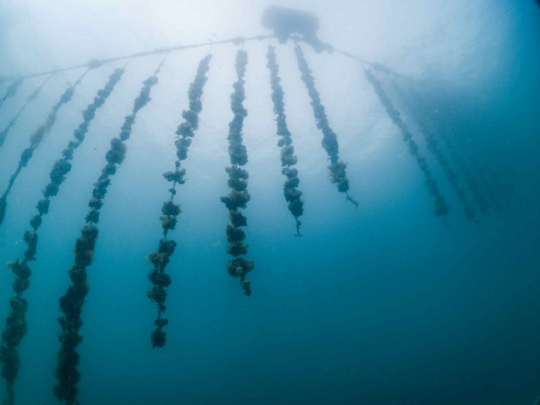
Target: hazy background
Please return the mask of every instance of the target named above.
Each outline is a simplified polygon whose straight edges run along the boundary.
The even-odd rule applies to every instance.
[[[227,211],[218,198],[226,193],[227,137],[236,48],[233,44],[213,47],[200,124],[185,164],[188,180],[177,196],[184,210],[171,237],[180,244],[168,268],[173,280],[167,301],[168,344],[161,350],[151,348],[150,337],[156,308],[146,296],[150,266],[145,257],[157,247],[161,229],[158,218],[168,185],[160,174],[173,168],[175,131],[187,102],[187,89],[207,48],[171,53],[152,92],[152,100],[138,115],[125,161],[113,179],[101,213],[100,236],[89,275],[91,289],[83,311],[80,396],[82,404],[469,404],[531,404],[540,392],[540,334],[538,286],[540,282],[540,123],[540,8],[532,1],[464,0],[277,1],[271,3],[311,11],[320,18],[320,39],[367,60],[379,62],[413,80],[404,80],[430,102],[430,116],[436,116],[466,158],[473,157],[496,185],[502,205],[472,225],[464,219],[458,199],[417,132],[413,132],[451,208],[447,227],[432,214],[433,204],[421,174],[356,61],[334,54],[316,54],[304,47],[331,124],[339,138],[342,159],[347,163],[352,195],[361,202],[356,211],[328,180],[327,160],[290,43],[277,49],[287,114],[296,151],[305,206],[302,238],[294,238],[294,221],[285,205],[265,54],[269,41],[247,43],[245,144],[249,154],[248,255],[257,264],[250,276],[253,294],[248,300],[225,269]],[[0,75],[18,76],[164,47],[267,33],[259,23],[266,1],[45,1],[5,0],[0,5]],[[162,56],[133,59],[105,105],[98,112],[83,145],[75,153],[73,167],[44,220],[28,298],[28,334],[21,346],[21,370],[16,386],[18,404],[56,404],[52,391],[58,344],[58,299],[68,286],[67,270],[73,261],[72,247],[83,224],[93,186],[105,161],[110,139],[118,134],[144,79],[152,74]],[[24,246],[21,238],[48,179],[48,170],[72,137],[83,110],[119,62],[90,71],[11,191],[5,223],[0,227],[0,263],[23,256]],[[79,70],[53,76],[38,99],[28,107],[0,150],[0,189],[4,189],[33,130],[44,120],[61,93],[83,73]],[[1,130],[44,77],[28,80],[0,110]],[[7,317],[13,274],[0,272],[0,317]]]

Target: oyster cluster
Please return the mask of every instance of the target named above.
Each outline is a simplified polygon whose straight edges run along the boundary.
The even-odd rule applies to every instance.
[[[433,177],[432,173],[428,166],[426,159],[419,153],[419,149],[417,144],[412,137],[412,135],[401,118],[400,113],[394,106],[384,91],[380,82],[369,69],[364,71],[367,80],[372,84],[379,99],[386,111],[389,117],[400,130],[403,136],[403,140],[407,145],[409,149],[409,153],[416,159],[417,163],[425,178],[425,184],[429,192],[435,199],[435,205],[434,214],[437,216],[444,216],[448,214],[449,209],[442,194],[439,190],[437,182]]]
[[[272,91],[272,99],[274,106],[274,113],[276,116],[277,134],[280,138],[277,145],[281,148],[281,159],[282,173],[286,178],[283,190],[285,198],[288,203],[289,210],[294,217],[296,222],[296,236],[302,236],[300,232],[301,221],[298,218],[303,215],[303,208],[304,202],[301,198],[302,194],[298,187],[300,181],[298,177],[298,169],[292,168],[297,162],[297,158],[294,154],[294,148],[292,145],[292,137],[287,125],[286,116],[284,106],[284,92],[280,83],[279,70],[276,59],[275,48],[269,45],[267,55],[267,66],[270,71],[270,80]]]
[[[188,92],[189,104],[189,109],[182,112],[183,121],[179,126],[176,132],[178,138],[175,143],[177,151],[177,159],[175,163],[175,170],[164,173],[164,178],[173,184],[169,190],[170,199],[165,202],[162,208],[161,222],[163,230],[163,238],[160,240],[158,250],[149,255],[149,260],[154,266],[148,275],[153,287],[147,291],[147,296],[158,306],[158,315],[154,323],[156,327],[152,333],[151,338],[153,347],[163,347],[166,343],[166,334],[162,328],[168,324],[168,319],[161,317],[166,308],[165,303],[167,295],[166,289],[171,283],[171,278],[165,271],[170,257],[174,253],[176,242],[167,238],[169,231],[175,229],[177,222],[177,217],[181,212],[181,207],[173,202],[176,192],[176,185],[185,183],[185,169],[181,167],[181,161],[187,159],[189,147],[193,136],[199,125],[199,114],[202,110],[202,98],[204,85],[207,81],[207,76],[211,55],[207,55],[199,64],[195,79],[190,85]]]
[[[323,138],[321,143],[327,154],[330,161],[328,168],[330,171],[330,179],[332,183],[336,184],[339,192],[345,193],[348,201],[358,207],[358,203],[348,194],[349,186],[349,181],[346,174],[346,164],[339,160],[339,146],[336,134],[330,127],[326,113],[321,101],[319,92],[316,90],[314,78],[302,50],[300,46],[296,44],[295,52],[299,69],[301,73],[301,78],[307,88],[317,126],[323,132]]]
[[[236,56],[236,64],[237,80],[233,85],[234,90],[230,97],[231,101],[231,109],[234,115],[229,125],[229,133],[228,137],[229,143],[229,155],[232,166],[225,168],[229,176],[228,185],[231,189],[228,195],[220,198],[229,211],[230,222],[226,228],[226,236],[229,243],[227,252],[235,258],[227,262],[227,271],[231,276],[240,278],[241,287],[247,297],[252,294],[250,281],[245,277],[254,267],[254,261],[245,258],[247,251],[248,245],[244,243],[245,233],[241,228],[247,226],[247,219],[238,209],[245,208],[250,199],[247,187],[248,172],[240,167],[245,165],[248,160],[247,149],[243,144],[242,131],[244,118],[249,114],[243,105],[245,99],[244,78],[248,57],[247,52],[239,49]]]
[[[85,298],[89,291],[86,268],[92,263],[95,245],[99,233],[96,225],[99,221],[100,210],[103,204],[103,200],[111,183],[110,177],[116,173],[118,167],[124,160],[127,149],[124,142],[129,139],[137,113],[142,108],[150,101],[150,90],[158,81],[156,76],[160,69],[159,67],[152,76],[144,81],[138,97],[135,99],[132,114],[126,116],[119,137],[111,139],[110,147],[105,157],[107,162],[94,186],[92,197],[89,202],[90,210],[86,217],[86,225],[82,228],[80,236],[77,240],[74,248],[75,262],[68,272],[71,280],[71,284],[64,295],[60,298],[60,307],[62,315],[59,319],[61,330],[59,337],[61,348],[58,353],[55,374],[57,381],[54,387],[54,394],[61,401],[66,401],[67,405],[76,404],[78,391],[77,384],[80,378],[80,373],[78,369],[80,357],[76,349],[83,339],[79,332],[82,325],[81,313]],[[88,117],[94,114],[88,111]]]
[[[11,390],[19,369],[18,352],[18,347],[26,331],[26,321],[25,317],[27,302],[20,296],[29,286],[29,279],[32,273],[27,263],[36,259],[38,239],[37,231],[42,223],[42,217],[48,213],[50,204],[50,198],[58,193],[60,186],[71,169],[71,162],[74,150],[82,143],[97,109],[102,106],[123,74],[123,69],[117,69],[110,77],[104,88],[98,91],[94,101],[83,111],[83,121],[74,132],[75,141],[70,141],[67,147],[62,151],[62,158],[56,161],[49,175],[50,181],[43,191],[43,199],[39,201],[36,207],[38,213],[31,218],[30,223],[32,230],[26,231],[23,238],[27,246],[23,261],[17,260],[8,262],[8,266],[14,273],[16,278],[12,286],[16,296],[11,299],[11,310],[6,322],[0,349],[3,374],[5,376],[8,387],[8,396],[11,395]]]

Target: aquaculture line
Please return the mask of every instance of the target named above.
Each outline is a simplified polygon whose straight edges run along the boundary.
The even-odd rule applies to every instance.
[[[50,181],[43,191],[43,199],[39,201],[36,207],[38,212],[30,221],[31,230],[26,231],[23,238],[27,246],[23,260],[18,259],[8,262],[8,266],[16,276],[13,286],[15,296],[10,299],[11,308],[2,337],[2,344],[0,348],[0,361],[2,365],[2,375],[6,382],[7,390],[4,404],[10,404],[14,403],[14,383],[17,377],[20,365],[18,347],[27,332],[26,321],[27,302],[22,296],[23,292],[29,287],[29,280],[31,276],[31,270],[27,262],[36,260],[38,237],[37,231],[42,223],[42,219],[49,211],[51,197],[56,196],[60,187],[70,170],[74,152],[82,143],[97,109],[103,105],[116,84],[120,79],[124,71],[118,68],[110,77],[104,88],[98,91],[94,100],[83,113],[83,121],[74,132],[75,141],[70,141],[68,145],[62,152],[62,158],[56,161],[50,173]]]
[[[435,156],[437,162],[442,169],[457,195],[462,205],[463,213],[468,220],[477,222],[474,207],[469,202],[467,198],[466,192],[461,186],[458,175],[453,169],[439,146],[439,142],[434,132],[430,132],[423,120],[419,119],[416,109],[410,106],[406,101],[406,97],[400,87],[393,81],[393,87],[403,103],[405,103],[407,110],[413,117],[420,131],[425,138],[428,150]]]
[[[125,118],[118,136],[113,138],[105,155],[105,164],[94,186],[84,224],[74,245],[74,261],[68,272],[70,280],[69,286],[58,302],[61,312],[59,340],[60,344],[55,371],[54,396],[69,405],[78,404],[78,390],[80,358],[78,347],[81,343],[82,311],[89,288],[87,269],[92,263],[99,232],[98,227],[102,207],[113,177],[125,159],[127,151],[126,142],[130,137],[139,112],[151,100],[150,96],[169,51],[200,46],[229,43],[241,46],[246,40],[260,40],[273,36],[259,36],[246,39],[240,38],[204,44],[189,45],[137,54],[129,57],[166,53],[152,75],[144,81],[129,114]],[[125,72],[123,67],[113,71],[105,84],[82,113],[83,120],[75,130],[71,139],[52,166],[49,176],[50,180],[42,190],[42,197],[36,205],[37,212],[30,218],[30,228],[24,232],[23,239],[26,245],[23,257],[8,262],[8,268],[16,275],[12,287],[14,294],[9,300],[10,308],[0,342],[0,361],[6,386],[3,405],[13,405],[15,400],[15,385],[20,369],[19,347],[27,332],[28,303],[23,294],[29,288],[32,271],[29,263],[36,260],[39,230],[51,204],[72,168],[74,154],[84,141],[97,112],[105,103]],[[166,327],[170,320],[165,316],[167,297],[172,280],[167,268],[178,243],[169,237],[176,228],[182,209],[177,196],[181,185],[185,183],[186,170],[183,166],[195,135],[199,128],[200,114],[203,108],[203,96],[212,57],[209,53],[199,62],[195,76],[188,89],[188,108],[182,111],[182,119],[176,130],[174,169],[162,174],[170,186],[159,217],[162,230],[156,250],[147,256],[152,268],[147,274],[151,286],[145,293],[157,310],[150,337],[153,348],[163,348],[167,342]],[[247,222],[244,212],[250,199],[248,188],[249,173],[245,168],[248,162],[248,151],[243,142],[243,125],[248,112],[245,106],[245,77],[249,54],[243,49],[237,49],[235,61],[236,77],[230,97],[230,105],[233,116],[228,125],[228,152],[230,164],[226,166],[228,194],[219,198],[227,208],[229,221],[225,229],[228,259],[225,266],[229,275],[238,280],[245,296],[250,297],[253,289],[247,275],[255,268],[255,262],[247,258],[248,246],[245,242]],[[275,48],[268,45],[266,57],[280,159],[284,200],[295,222],[295,236],[300,237],[304,204],[292,135],[287,122],[284,95]],[[327,155],[330,181],[357,208],[359,203],[349,195],[349,182],[346,163],[340,160],[338,139],[331,127],[311,70],[297,37],[294,52],[301,79],[307,91],[316,125],[322,134],[321,144]],[[481,193],[480,185],[471,172],[473,167],[464,160],[444,134],[430,132],[422,120],[415,119],[430,151],[440,165],[459,198],[465,215],[469,220],[476,221],[475,211],[441,147],[441,140],[446,143],[446,151],[463,173],[467,184],[482,212],[489,208]],[[449,209],[426,160],[419,152],[419,147],[381,83],[369,68],[363,71],[388,116],[400,131],[403,140],[422,173],[428,193],[433,196],[435,216],[447,216]],[[59,110],[72,99],[76,88],[90,70],[100,66],[103,61],[93,61],[84,66],[84,72],[76,82],[65,90],[44,121],[30,137],[30,145],[22,152],[17,166],[0,198],[0,225],[5,217],[8,197],[21,170],[27,166],[35,151],[55,125]],[[0,147],[28,104],[36,99],[55,71],[50,74],[28,97],[0,134]],[[23,82],[21,77],[14,80],[0,100],[0,105],[15,94]],[[370,64],[344,52],[336,51],[387,74],[396,75],[382,65]],[[405,107],[422,109],[397,91]],[[106,61],[126,59],[122,57]],[[489,194],[495,194],[492,187]]]
[[[71,100],[74,94],[75,89],[90,69],[90,67],[75,83],[75,84],[67,88],[60,98],[58,102],[54,105],[45,122],[39,126],[37,130],[30,136],[30,146],[25,149],[22,153],[16,170],[12,175],[9,181],[8,186],[0,199],[0,224],[2,224],[4,219],[7,206],[7,199],[12,188],[18,176],[23,168],[26,167],[36,149],[41,143],[46,135],[51,131],[56,121],[57,115],[60,108]]]
[[[6,91],[5,95],[1,98],[0,99],[0,108],[2,108],[3,104],[6,100],[7,98],[11,97],[11,98],[15,96],[19,87],[22,85],[24,79],[22,78],[16,78],[10,85]]]
[[[321,143],[327,154],[331,163],[328,167],[330,171],[332,183],[337,185],[338,191],[346,194],[346,199],[358,207],[359,204],[348,194],[349,186],[349,181],[346,174],[346,164],[339,160],[339,146],[336,134],[334,133],[329,124],[325,109],[321,102],[320,95],[315,86],[315,82],[308,64],[301,47],[297,44],[295,48],[295,53],[302,80],[307,88],[317,126],[323,132],[323,139]]]
[[[240,167],[245,165],[248,160],[247,150],[242,141],[243,120],[249,114],[243,105],[245,98],[244,86],[245,82],[244,78],[248,57],[247,52],[239,49],[236,56],[236,66],[237,80],[233,85],[234,90],[230,97],[231,101],[231,109],[234,115],[233,120],[229,123],[228,148],[231,166],[226,168],[229,177],[228,185],[231,189],[229,195],[220,198],[229,211],[230,222],[226,228],[226,236],[229,243],[227,252],[235,258],[227,262],[227,272],[233,277],[239,277],[242,289],[247,297],[252,294],[250,281],[245,277],[255,266],[254,261],[241,257],[247,254],[248,245],[244,244],[245,233],[241,228],[247,226],[247,219],[238,209],[245,208],[250,199],[247,187],[248,172]]]
[[[200,61],[195,79],[190,85],[188,92],[189,104],[189,109],[182,112],[184,122],[180,124],[176,132],[179,138],[176,140],[177,158],[175,162],[175,170],[167,172],[163,175],[167,181],[172,182],[172,186],[169,190],[170,198],[164,202],[160,219],[163,230],[163,237],[159,242],[158,250],[149,255],[149,260],[154,266],[148,276],[153,285],[151,289],[147,291],[147,296],[158,305],[158,315],[154,323],[156,327],[151,335],[152,347],[163,347],[166,343],[166,334],[162,328],[168,324],[168,318],[162,318],[162,314],[166,309],[165,303],[167,295],[166,289],[171,283],[171,278],[165,271],[170,259],[176,248],[176,242],[167,238],[169,231],[175,229],[177,222],[177,217],[181,212],[181,206],[173,202],[177,193],[176,185],[185,183],[184,177],[186,172],[180,163],[188,157],[188,150],[199,124],[199,114],[202,110],[202,98],[204,86],[207,80],[206,73],[208,72],[211,55],[208,55]]]
[[[415,159],[425,178],[425,184],[429,192],[435,199],[435,207],[434,214],[437,216],[444,216],[448,214],[449,210],[444,198],[438,187],[437,182],[433,177],[431,172],[424,157],[420,155],[418,145],[413,139],[411,134],[401,119],[399,110],[397,111],[382,88],[381,84],[369,69],[363,71],[368,81],[372,84],[381,103],[384,107],[389,117],[400,130],[403,136],[403,140],[409,148],[409,152]]]
[[[297,164],[297,158],[294,154],[294,148],[292,145],[292,137],[287,125],[284,107],[284,92],[280,83],[279,70],[276,59],[275,48],[269,45],[267,55],[267,66],[270,70],[272,94],[272,99],[274,107],[274,112],[276,116],[277,134],[281,137],[277,144],[281,149],[281,159],[282,173],[287,179],[284,184],[284,195],[287,202],[289,210],[294,217],[296,222],[296,232],[295,236],[302,236],[300,230],[301,222],[298,218],[303,215],[303,206],[304,202],[301,198],[302,194],[298,187],[300,181],[298,177],[298,170],[291,167]]]
[[[63,315],[58,319],[62,329],[59,338],[61,347],[57,357],[57,366],[55,372],[57,383],[54,387],[54,394],[60,401],[64,401],[69,405],[78,404],[77,398],[78,390],[77,386],[80,376],[78,369],[80,356],[76,349],[83,339],[79,332],[82,325],[81,313],[85,298],[89,291],[86,268],[92,263],[94,250],[98,234],[98,229],[96,225],[99,221],[100,211],[103,204],[103,200],[111,183],[111,178],[125,158],[127,149],[125,143],[129,139],[137,114],[150,100],[150,90],[158,81],[157,76],[164,61],[163,60],[152,76],[144,81],[139,96],[135,99],[132,113],[126,117],[119,136],[112,139],[110,148],[105,157],[107,162],[94,186],[92,197],[88,203],[90,210],[86,216],[86,224],[81,231],[81,235],[74,246],[75,262],[68,272],[71,280],[71,284],[64,295],[60,298],[60,308]]]
[[[51,74],[36,88],[34,92],[29,95],[26,101],[23,105],[13,117],[9,122],[7,126],[0,133],[0,149],[4,143],[7,136],[12,128],[15,124],[22,113],[30,103],[38,97],[41,91],[45,84],[49,81],[53,74]]]
[[[429,117],[428,112],[433,109],[425,102],[419,102],[420,98],[417,93],[413,100],[410,94],[403,89],[402,86],[393,81],[394,88],[400,97],[406,104],[406,105],[413,114],[415,120],[419,127],[428,134],[428,139],[441,140],[449,154],[451,159],[456,165],[464,177],[467,187],[472,194],[474,201],[482,213],[486,213],[489,209],[489,205],[483,194],[478,181],[464,158],[450,139],[447,130],[437,130],[437,135],[433,132],[429,133],[426,127],[426,121],[435,122],[434,116]],[[457,196],[462,199],[460,190]],[[476,214],[473,220],[476,221]],[[459,187],[463,192],[463,187]]]

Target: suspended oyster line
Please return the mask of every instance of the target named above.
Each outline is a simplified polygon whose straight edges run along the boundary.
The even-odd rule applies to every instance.
[[[75,150],[82,144],[91,122],[95,116],[96,110],[102,106],[123,74],[124,69],[116,69],[103,89],[98,91],[94,100],[83,112],[83,121],[74,132],[75,141],[70,141],[67,147],[62,152],[63,157],[56,161],[50,173],[50,181],[43,191],[43,199],[39,201],[36,207],[38,212],[30,221],[32,229],[26,231],[23,238],[27,246],[23,260],[18,259],[8,262],[8,266],[16,276],[13,286],[15,296],[10,299],[11,308],[2,337],[2,344],[0,348],[0,361],[2,365],[2,375],[6,382],[7,390],[3,404],[14,404],[14,384],[18,374],[20,364],[18,348],[27,331],[26,312],[29,304],[22,296],[23,292],[29,287],[29,280],[32,274],[28,262],[36,260],[38,237],[37,231],[42,222],[42,217],[49,212],[51,197],[56,196],[62,183],[71,169],[71,162]]]
[[[448,160],[439,146],[439,143],[434,132],[429,131],[424,121],[419,118],[418,114],[418,110],[414,109],[406,100],[406,97],[401,88],[393,80],[392,83],[393,88],[401,100],[406,105],[408,112],[413,118],[425,140],[426,140],[427,148],[434,156],[437,162],[442,169],[453,188],[462,206],[463,212],[466,218],[471,221],[478,222],[476,218],[474,207],[469,202],[465,191],[461,185],[456,171],[452,168]]]
[[[110,148],[105,157],[107,162],[94,186],[92,197],[88,203],[90,210],[85,218],[86,224],[81,230],[81,235],[74,246],[75,262],[68,272],[71,280],[71,284],[64,295],[60,298],[60,308],[63,315],[58,319],[62,330],[59,336],[61,347],[58,353],[55,374],[57,381],[54,387],[54,394],[60,401],[64,401],[69,405],[74,405],[78,403],[77,398],[78,391],[77,384],[80,378],[78,367],[80,362],[80,356],[76,349],[83,339],[79,332],[82,325],[81,313],[85,298],[89,291],[86,268],[92,263],[95,246],[99,232],[96,225],[99,221],[101,207],[111,181],[110,177],[114,175],[125,158],[127,149],[124,142],[129,139],[137,113],[150,101],[150,94],[151,88],[158,83],[157,75],[166,59],[166,55],[152,76],[145,80],[139,94],[135,100],[131,115],[126,116],[119,137],[112,138]]]
[[[294,148],[292,145],[292,138],[286,122],[286,115],[284,109],[284,92],[280,83],[279,72],[279,68],[276,60],[275,47],[269,45],[267,55],[267,66],[270,70],[272,94],[272,99],[274,107],[274,113],[276,116],[277,133],[281,138],[277,144],[281,149],[281,160],[282,172],[287,178],[284,184],[284,194],[285,198],[288,203],[288,209],[294,217],[296,222],[296,232],[295,236],[302,237],[300,230],[301,222],[298,218],[303,215],[303,206],[304,202],[301,198],[303,192],[297,189],[300,181],[298,177],[298,170],[290,167],[297,163],[297,158],[294,154]]]
[[[40,145],[44,138],[52,129],[56,121],[57,115],[60,108],[71,100],[74,94],[76,88],[90,70],[90,68],[85,71],[75,83],[67,88],[61,96],[58,102],[54,105],[45,122],[41,124],[35,132],[30,136],[30,146],[25,149],[21,154],[17,168],[10,178],[8,186],[0,199],[0,224],[2,224],[4,219],[7,206],[7,198],[16,180],[22,169],[26,167],[28,163],[31,159],[36,148]]]
[[[469,165],[466,161],[457,151],[456,147],[450,141],[447,136],[442,136],[441,138],[445,144],[452,158],[464,176],[468,187],[481,212],[486,214],[489,209],[489,205],[481,190],[480,185],[478,181],[475,177]]]
[[[415,159],[426,180],[425,183],[429,193],[435,197],[435,208],[434,212],[435,216],[444,216],[448,214],[449,210],[444,198],[438,187],[437,182],[433,177],[431,170],[429,168],[425,158],[419,153],[419,149],[417,144],[412,137],[412,135],[400,117],[400,112],[394,106],[384,91],[381,84],[369,69],[365,69],[364,72],[366,78],[373,86],[376,93],[388,116],[399,129],[403,136],[403,140],[409,148],[409,152]]]
[[[328,167],[330,171],[330,175],[331,182],[337,185],[338,191],[346,194],[346,200],[354,204],[357,209],[359,205],[348,193],[349,187],[349,181],[346,174],[346,164],[339,160],[339,146],[336,134],[334,133],[329,124],[325,109],[321,101],[319,92],[316,90],[314,78],[300,46],[296,44],[295,49],[295,53],[301,74],[301,78],[307,88],[317,126],[323,132],[323,139],[321,143],[327,154],[331,163]]]
[[[18,89],[22,84],[25,78],[21,77],[17,77],[10,85],[7,89],[5,95],[1,98],[0,99],[0,108],[2,108],[4,101],[9,97],[14,97],[16,94]]]
[[[4,143],[7,136],[11,129],[15,124],[22,113],[26,108],[30,102],[36,99],[45,85],[52,77],[55,73],[52,73],[39,85],[33,93],[29,95],[25,103],[18,111],[9,122],[7,126],[0,133],[0,149]]]
[[[207,80],[206,73],[208,72],[211,55],[208,55],[200,61],[195,79],[190,85],[188,92],[189,104],[189,109],[182,112],[184,122],[179,125],[176,133],[179,138],[175,143],[177,151],[177,159],[175,163],[175,171],[170,171],[163,174],[166,180],[173,183],[169,190],[170,198],[164,202],[160,219],[163,230],[163,237],[159,242],[159,249],[148,256],[154,267],[148,276],[154,286],[147,292],[147,296],[158,305],[158,315],[154,323],[156,327],[152,333],[151,338],[153,347],[163,347],[166,343],[166,334],[162,328],[168,324],[168,318],[162,318],[162,314],[166,309],[165,303],[167,295],[166,289],[171,283],[171,278],[165,271],[170,259],[176,248],[176,241],[168,239],[168,232],[175,229],[177,222],[177,216],[182,212],[180,204],[174,204],[174,198],[177,192],[176,184],[184,184],[185,169],[181,167],[181,161],[187,159],[189,147],[199,125],[199,115],[202,110],[202,98],[204,86]]]
[[[478,176],[480,182],[486,191],[488,196],[494,204],[498,212],[500,212],[502,208],[501,202],[492,181],[480,166],[475,160],[471,158],[470,161],[470,165],[476,172]]]
[[[243,50],[237,50],[235,66],[237,75],[237,80],[233,85],[234,90],[230,97],[231,101],[231,109],[234,115],[233,119],[229,124],[229,133],[228,138],[229,144],[228,151],[232,167],[225,167],[229,177],[228,186],[232,189],[228,196],[219,198],[226,206],[229,211],[229,218],[231,222],[226,226],[226,236],[229,243],[227,252],[235,258],[227,262],[227,270],[229,275],[240,278],[241,286],[246,296],[250,296],[252,292],[250,281],[245,277],[256,266],[253,261],[240,256],[246,255],[248,246],[244,243],[245,233],[241,228],[247,226],[247,218],[238,210],[245,207],[250,198],[247,188],[248,171],[240,168],[248,162],[247,148],[242,144],[242,134],[243,122],[248,113],[243,104],[245,98],[244,77],[248,60],[247,52]]]
[[[482,192],[478,181],[472,172],[466,161],[458,151],[456,147],[451,141],[448,135],[443,131],[439,131],[438,136],[446,148],[449,154],[451,159],[455,164],[464,177],[465,182],[467,185],[467,189],[471,192],[474,201],[479,208],[480,212],[486,213],[489,208],[489,205]],[[398,90],[400,95],[411,108],[419,115],[420,110],[418,106],[414,107],[414,103],[411,102],[411,98],[394,82],[394,87]]]

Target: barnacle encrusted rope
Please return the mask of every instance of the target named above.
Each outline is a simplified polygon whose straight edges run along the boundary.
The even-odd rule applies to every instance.
[[[241,227],[247,226],[247,219],[239,210],[239,208],[246,208],[246,204],[251,199],[247,189],[247,180],[249,175],[247,171],[239,167],[245,165],[248,160],[247,150],[242,141],[242,134],[243,122],[248,113],[243,104],[245,98],[244,79],[248,57],[247,52],[239,49],[236,56],[236,66],[237,80],[233,85],[234,90],[231,96],[231,109],[234,115],[233,120],[229,123],[228,148],[231,166],[226,168],[229,177],[228,186],[232,189],[228,196],[219,198],[229,210],[230,223],[226,226],[226,236],[229,243],[227,252],[235,258],[227,262],[227,270],[231,276],[240,278],[242,288],[246,296],[251,296],[251,286],[246,276],[254,267],[254,261],[241,257],[247,254],[248,245],[244,244],[245,234]]]
[[[2,107],[5,100],[9,97],[13,97],[15,96],[18,89],[21,85],[23,82],[23,78],[16,78],[11,84],[6,91],[6,94],[1,98],[0,99],[0,108]]]
[[[479,209],[483,214],[489,209],[489,205],[483,195],[478,182],[464,158],[462,157],[457,149],[450,140],[448,135],[443,131],[438,132],[438,137],[446,147],[452,161],[455,163],[459,170],[463,175],[468,188],[471,192],[474,200],[479,207]],[[418,118],[423,116],[428,109],[421,107],[428,107],[423,103],[418,106],[418,101],[421,97],[417,97],[413,100],[408,92],[403,91],[401,86],[398,86],[394,80],[393,82],[394,88],[401,98],[406,101],[409,108],[413,111],[416,116],[416,121],[421,128],[421,126],[425,127],[423,120]]]
[[[58,102],[54,105],[45,122],[41,124],[35,132],[30,136],[30,146],[25,149],[22,153],[16,170],[12,175],[8,183],[8,186],[0,199],[0,224],[2,224],[5,217],[5,213],[7,206],[7,198],[18,176],[23,168],[26,167],[36,149],[41,143],[46,135],[50,132],[56,121],[57,115],[61,107],[72,99],[75,89],[90,69],[90,68],[83,73],[83,74],[75,83],[75,84],[67,88],[60,98]]]
[[[349,186],[349,181],[346,174],[346,164],[339,160],[339,146],[336,134],[334,133],[329,124],[326,113],[321,101],[319,92],[315,89],[315,82],[306,59],[300,46],[296,44],[295,52],[302,80],[307,88],[317,126],[323,132],[323,139],[321,143],[327,154],[331,163],[328,167],[331,175],[331,181],[337,185],[338,191],[346,194],[348,200],[357,207],[359,204],[348,194]]]
[[[442,169],[457,195],[461,203],[464,214],[467,219],[471,221],[477,221],[474,208],[469,202],[465,191],[461,185],[457,173],[453,169],[447,159],[440,147],[437,138],[434,133],[429,131],[424,122],[417,117],[415,113],[417,112],[414,108],[407,104],[406,105],[408,110],[414,117],[414,119],[420,131],[423,135],[426,141],[428,150],[435,156],[437,162]],[[405,101],[406,97],[400,87],[393,81],[393,88],[402,100]]]
[[[452,158],[464,176],[468,188],[472,194],[475,201],[479,208],[482,213],[486,213],[489,209],[489,204],[484,196],[479,183],[474,174],[470,166],[462,156],[458,153],[456,148],[449,140],[447,136],[440,137],[445,143],[449,152],[450,152]]]
[[[54,386],[54,394],[60,401],[64,401],[69,405],[77,404],[78,384],[80,376],[78,369],[80,358],[76,348],[82,342],[82,337],[79,333],[82,323],[81,316],[84,300],[89,291],[86,268],[92,263],[95,245],[98,235],[98,229],[96,225],[99,221],[100,210],[109,185],[111,181],[110,177],[116,173],[117,168],[124,160],[127,148],[124,142],[129,139],[137,113],[142,108],[150,101],[150,90],[157,82],[157,76],[164,61],[163,60],[152,76],[144,81],[140,93],[134,102],[132,113],[126,117],[119,136],[111,140],[111,146],[105,157],[107,162],[98,180],[94,185],[93,194],[89,202],[90,210],[86,217],[86,224],[81,231],[81,235],[74,246],[75,262],[68,272],[71,280],[71,284],[64,295],[60,298],[60,308],[63,315],[58,319],[62,330],[59,336],[61,347],[57,356],[57,367],[54,373],[58,383]]]
[[[16,276],[13,286],[15,296],[10,299],[11,308],[2,337],[2,344],[0,348],[0,361],[2,365],[2,374],[8,387],[5,403],[12,403],[14,396],[13,386],[19,370],[19,360],[18,347],[26,332],[26,321],[25,316],[28,302],[22,297],[23,292],[29,287],[29,280],[32,274],[28,262],[36,260],[35,256],[37,251],[38,237],[37,231],[42,222],[42,217],[48,213],[51,197],[56,195],[67,174],[70,170],[74,152],[83,142],[89,126],[95,115],[96,110],[103,105],[123,73],[123,69],[117,69],[110,77],[104,88],[98,91],[93,103],[89,104],[83,114],[83,121],[74,132],[75,140],[69,142],[68,146],[62,151],[62,158],[56,161],[50,173],[50,181],[43,191],[43,199],[39,201],[36,208],[38,212],[30,221],[32,229],[26,231],[23,238],[27,246],[23,260],[8,261],[8,266]]]
[[[473,168],[478,176],[479,181],[487,192],[487,194],[494,204],[497,210],[500,211],[502,207],[501,202],[498,196],[494,186],[487,174],[484,171],[477,162],[472,159],[470,159],[469,163],[469,167]]]
[[[189,109],[182,112],[184,122],[180,124],[176,132],[179,138],[176,140],[177,158],[175,162],[175,170],[167,172],[163,175],[167,181],[172,182],[172,186],[169,190],[170,198],[163,205],[160,219],[163,230],[163,237],[159,242],[158,250],[149,255],[149,260],[154,266],[148,276],[154,287],[147,291],[147,296],[158,305],[158,315],[154,323],[156,327],[152,333],[151,338],[153,347],[163,347],[166,342],[166,334],[162,328],[168,324],[168,318],[162,318],[162,314],[166,309],[165,303],[167,295],[166,288],[171,284],[171,278],[165,271],[170,257],[175,252],[176,242],[167,238],[169,230],[174,230],[177,222],[177,217],[181,212],[181,206],[173,202],[177,191],[176,184],[184,184],[185,169],[181,167],[181,161],[186,159],[191,140],[199,126],[199,114],[202,110],[202,98],[204,86],[207,80],[206,73],[208,72],[211,55],[208,55],[200,61],[195,79],[190,85],[188,92],[189,102]]]
[[[466,218],[471,221],[477,221],[474,208],[468,201],[465,190],[461,186],[456,172],[451,168],[449,163],[438,145],[438,141],[433,133],[428,133],[424,127],[422,130],[422,126],[420,123],[421,130],[425,136],[428,150],[432,153],[443,170],[447,178],[451,184],[459,199],[462,205],[463,212]]]
[[[54,74],[50,74],[36,89],[35,91],[28,96],[27,100],[14,116],[9,122],[7,126],[0,133],[0,148],[2,147],[8,134],[11,129],[15,124],[22,113],[26,108],[30,102],[36,99],[40,93],[41,90]]]
[[[433,177],[431,172],[424,157],[420,155],[417,143],[412,139],[412,135],[403,122],[400,117],[400,112],[396,110],[391,102],[382,88],[381,84],[369,69],[363,71],[368,81],[372,84],[379,99],[392,121],[400,130],[403,136],[403,140],[409,148],[409,152],[415,159],[426,180],[425,184],[430,194],[434,196],[435,200],[435,207],[434,214],[437,216],[444,216],[448,214],[449,210],[444,198],[438,187],[437,182]]]
[[[282,172],[287,178],[284,184],[284,195],[287,202],[289,210],[294,217],[296,222],[296,232],[295,236],[302,236],[300,232],[301,221],[298,219],[303,213],[303,206],[304,202],[301,198],[302,192],[298,189],[299,181],[297,168],[292,168],[297,162],[297,158],[294,154],[294,150],[291,134],[287,126],[286,117],[284,110],[284,94],[283,89],[280,83],[281,80],[278,75],[279,69],[276,60],[275,48],[269,45],[267,55],[267,66],[270,71],[270,81],[272,89],[272,99],[274,106],[274,112],[276,116],[277,133],[281,138],[278,142],[278,146],[281,147],[281,160]]]

